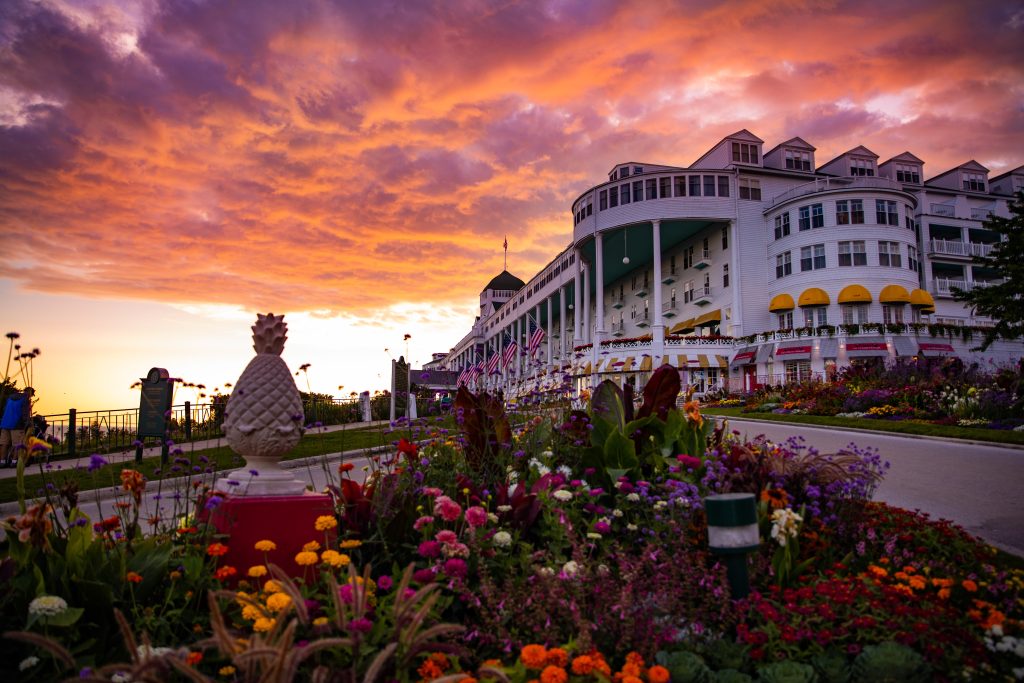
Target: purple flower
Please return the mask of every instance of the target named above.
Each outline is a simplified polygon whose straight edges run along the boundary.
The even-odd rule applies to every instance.
[[[468,567],[465,561],[459,558],[449,558],[444,565],[444,572],[450,577],[458,579],[463,579],[467,576]]]
[[[108,462],[101,456],[97,454],[90,455],[90,459],[88,469],[89,472],[93,472],[108,464]]]
[[[205,510],[211,511],[223,503],[223,498],[216,495],[211,495],[207,500],[204,506]]]
[[[387,575],[381,575],[377,580],[377,585],[380,590],[385,591],[389,590],[393,585],[393,581],[391,577]]]
[[[358,618],[349,622],[348,629],[353,632],[362,633],[367,633],[371,630],[373,625],[371,621],[365,618]]]
[[[438,541],[429,540],[421,543],[418,548],[418,553],[425,558],[433,558],[439,556],[441,549],[441,545]]]
[[[601,534],[608,534],[611,530],[611,525],[604,521],[599,521],[594,524],[594,530]]]

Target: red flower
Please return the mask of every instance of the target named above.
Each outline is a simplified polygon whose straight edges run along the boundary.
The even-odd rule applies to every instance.
[[[354,469],[354,465],[350,462],[346,462],[340,464],[338,468],[339,474],[343,474]]]
[[[218,542],[216,542],[209,545],[206,551],[208,555],[214,557],[221,556],[225,555],[228,551],[228,547]]]
[[[397,448],[399,453],[406,455],[409,459],[416,457],[418,454],[418,445],[410,442],[403,438],[399,442]]]
[[[129,571],[126,576],[126,581],[133,583],[139,583],[144,579],[141,575],[133,571]]]
[[[237,574],[237,571],[235,567],[228,565],[221,567],[215,572],[214,577],[219,580],[223,580]]]

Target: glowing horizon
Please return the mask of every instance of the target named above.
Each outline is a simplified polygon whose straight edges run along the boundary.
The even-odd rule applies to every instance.
[[[726,135],[746,127],[771,146],[798,135],[815,146],[818,165],[862,143],[884,160],[908,150],[925,160],[928,179],[973,158],[997,174],[1024,163],[1024,8],[1001,2],[840,3],[831,1],[670,3],[551,0],[533,3],[365,3],[312,0],[250,3],[75,0],[9,0],[0,11],[0,228],[6,253],[0,261],[3,326],[43,352],[35,366],[42,407],[53,412],[138,401],[126,388],[153,364],[208,387],[234,380],[252,352],[246,336],[256,312],[284,312],[293,328],[285,355],[294,369],[308,361],[313,390],[332,393],[387,387],[387,348],[403,353],[402,334],[411,333],[410,359],[419,364],[456,344],[472,323],[480,288],[501,269],[502,239],[509,236],[509,269],[525,280],[570,242],[572,200],[624,160],[687,166]]]

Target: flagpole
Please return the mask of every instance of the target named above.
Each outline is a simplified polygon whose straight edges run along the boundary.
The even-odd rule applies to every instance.
[[[508,247],[507,236],[505,236],[503,245],[504,253],[503,270],[507,270],[507,251]]]

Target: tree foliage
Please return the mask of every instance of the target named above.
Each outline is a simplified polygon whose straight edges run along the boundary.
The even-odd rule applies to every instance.
[[[999,233],[1004,239],[994,246],[989,256],[974,257],[974,264],[997,271],[1001,280],[998,284],[976,287],[969,291],[954,289],[955,299],[973,307],[977,314],[992,317],[995,326],[987,330],[979,350],[985,350],[998,339],[1016,339],[1024,336],[1024,191],[1019,191],[1009,202],[1010,218],[992,215],[983,223],[984,228]]]

